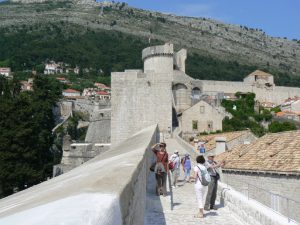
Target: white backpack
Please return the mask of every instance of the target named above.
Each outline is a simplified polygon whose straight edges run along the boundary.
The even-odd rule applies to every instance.
[[[211,182],[211,178],[207,170],[205,169],[206,170],[202,170],[197,166],[201,174],[201,179],[198,175],[197,173],[198,178],[203,186],[209,186],[207,185]]]

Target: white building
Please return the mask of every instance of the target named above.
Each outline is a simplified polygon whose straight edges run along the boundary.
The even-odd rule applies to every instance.
[[[80,96],[80,92],[76,90],[72,89],[68,89],[64,90],[62,94],[63,94],[64,97],[79,97]]]
[[[77,74],[79,74],[80,70],[80,68],[76,66],[74,69],[74,73]]]
[[[56,74],[63,73],[63,70],[60,65],[55,63],[56,62],[53,62],[45,64],[44,74],[48,74],[46,75],[52,74]]]
[[[7,67],[0,67],[0,74],[6,77],[12,76],[11,75],[11,68]]]
[[[111,98],[110,94],[104,91],[98,91],[97,93],[96,91],[96,96],[99,96],[99,99],[105,100],[106,99],[110,100],[109,99]]]
[[[198,103],[191,107],[183,111],[181,117],[179,117],[181,120],[181,124],[183,135],[191,134],[193,133],[208,132],[214,132],[218,130],[222,130],[222,121],[227,115],[224,113],[219,111],[218,108],[212,106],[206,102],[202,100],[198,102]]]

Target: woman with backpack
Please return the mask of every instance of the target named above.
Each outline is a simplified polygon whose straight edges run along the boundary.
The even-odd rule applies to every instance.
[[[189,182],[190,182],[190,176],[191,166],[191,162],[189,154],[185,154],[184,158],[182,158],[181,162],[183,170],[185,174],[184,179],[184,181]]]
[[[168,170],[168,158],[169,160],[168,154],[166,150],[166,143],[155,143],[157,144],[153,145],[151,149],[156,156],[156,163],[154,169],[156,180],[156,194],[166,196],[166,182]]]
[[[203,218],[204,216],[204,201],[205,201],[204,197],[207,191],[207,187],[210,181],[210,177],[204,164],[205,164],[205,159],[203,155],[199,155],[196,159],[197,164],[194,168],[195,189],[198,205],[199,211],[200,212],[196,215],[194,216],[197,218]]]

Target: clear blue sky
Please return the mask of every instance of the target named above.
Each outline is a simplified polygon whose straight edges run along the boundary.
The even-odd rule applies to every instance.
[[[206,17],[211,18],[228,23],[242,25],[249,27],[262,29],[269,35],[277,37],[286,37],[289,39],[300,39],[300,0],[119,0],[122,2],[126,2],[131,6],[139,8],[146,9],[179,15],[198,17]]]

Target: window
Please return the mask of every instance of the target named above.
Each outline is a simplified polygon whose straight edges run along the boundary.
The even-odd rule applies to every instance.
[[[208,131],[212,131],[213,129],[213,121],[208,121]]]
[[[201,114],[205,113],[205,107],[204,106],[200,106],[200,112]]]
[[[192,129],[194,130],[198,130],[198,121],[197,120],[193,120],[192,123]]]

